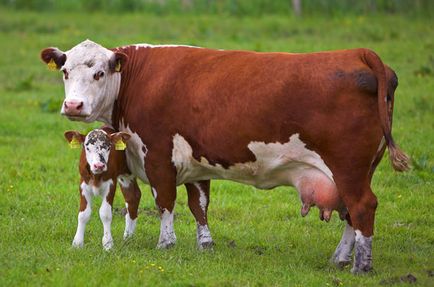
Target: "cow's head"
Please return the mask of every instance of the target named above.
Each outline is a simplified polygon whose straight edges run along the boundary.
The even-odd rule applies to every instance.
[[[106,133],[103,129],[96,129],[89,132],[86,136],[76,131],[66,131],[64,135],[67,141],[70,143],[73,141],[83,144],[83,148],[85,152],[87,162],[92,173],[95,174],[100,174],[103,172],[107,171],[110,152],[121,139],[124,143],[130,139],[130,134],[123,132],[119,132],[111,134]]]
[[[76,120],[88,122],[92,122],[96,120],[111,123],[111,116],[114,102],[118,95],[120,84],[120,73],[127,59],[126,55],[120,52],[114,52],[99,45],[89,40],[85,40],[68,51],[63,52],[56,48],[47,48],[41,51],[41,59],[51,67],[62,71],[65,89],[65,99],[61,108],[61,114],[66,116],[71,120]]]

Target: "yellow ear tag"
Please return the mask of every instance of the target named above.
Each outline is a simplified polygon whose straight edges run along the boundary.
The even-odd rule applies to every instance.
[[[57,70],[57,65],[52,57],[51,59],[48,63],[47,66],[50,71],[54,71]]]
[[[80,142],[79,142],[75,136],[74,136],[69,144],[70,148],[73,149],[80,148],[81,146]]]
[[[125,150],[126,148],[126,144],[122,141],[124,140],[120,139],[115,143],[115,150]]]
[[[115,65],[115,70],[116,72],[120,72],[121,70],[121,63],[118,59],[116,66]]]

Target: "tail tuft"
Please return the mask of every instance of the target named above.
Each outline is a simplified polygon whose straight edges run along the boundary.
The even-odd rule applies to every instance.
[[[395,145],[391,145],[390,147],[389,145],[389,155],[393,168],[397,171],[401,172],[408,171],[410,168],[410,159],[408,155],[406,154],[396,146]]]

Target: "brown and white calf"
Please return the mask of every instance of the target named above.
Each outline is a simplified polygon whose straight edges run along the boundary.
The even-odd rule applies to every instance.
[[[130,138],[130,135],[124,132],[116,132],[112,129],[105,127],[93,130],[86,135],[84,135],[76,131],[67,131],[64,135],[67,141],[77,143],[83,144],[79,165],[79,172],[81,177],[79,189],[80,193],[80,204],[77,230],[72,243],[73,247],[82,247],[84,243],[84,239],[85,227],[91,216],[91,207],[92,197],[100,195],[103,199],[99,212],[100,218],[103,224],[104,232],[102,239],[103,248],[107,250],[111,249],[113,245],[113,239],[111,234],[112,208],[117,183],[118,181],[126,203],[127,212],[125,216],[125,224],[124,239],[129,238],[133,234],[136,227],[137,215],[141,192],[136,182],[136,178],[129,170],[127,166],[125,152],[122,150],[116,150],[115,145],[119,140],[126,141]]]
[[[131,45],[112,49],[105,48],[87,39],[65,53],[54,47],[41,51],[41,59],[64,73],[65,99],[60,112],[69,119],[88,122],[101,121],[113,126],[116,130],[128,132],[131,136],[127,150],[128,165],[133,174],[151,185],[161,217],[161,228],[158,246],[165,247],[175,243],[173,219],[177,185],[185,184],[193,199],[199,203],[193,211],[198,224],[198,238],[204,234],[211,241],[206,218],[210,179],[227,179],[267,189],[282,185],[294,186],[301,196],[303,216],[313,204],[321,208],[321,216],[328,221],[332,210],[337,210],[348,223],[343,236],[332,260],[339,265],[348,264],[355,245],[355,258],[352,271],[356,273],[369,271],[372,265],[371,248],[377,199],[370,187],[371,178],[387,147],[394,169],[401,171],[408,169],[408,158],[396,145],[391,134],[392,110],[397,77],[372,50],[359,49],[301,54],[277,53],[261,53],[246,51],[226,51],[184,46]]]

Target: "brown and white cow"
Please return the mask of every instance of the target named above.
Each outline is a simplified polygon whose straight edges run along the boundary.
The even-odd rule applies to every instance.
[[[177,185],[185,184],[192,200],[199,202],[193,210],[198,226],[198,244],[202,245],[201,236],[211,240],[206,218],[210,179],[227,179],[267,189],[282,185],[295,186],[303,202],[302,214],[306,214],[310,205],[319,205],[323,218],[328,219],[332,210],[336,208],[347,221],[347,227],[332,259],[338,265],[348,264],[355,245],[355,258],[352,271],[356,273],[369,271],[372,265],[371,246],[377,200],[370,187],[371,177],[387,146],[394,169],[401,171],[408,169],[408,158],[394,143],[391,133],[391,125],[394,91],[397,85],[396,74],[371,50],[360,49],[302,54],[226,51],[184,46],[156,46],[144,44],[107,49],[87,39],[65,53],[54,47],[41,51],[42,60],[64,72],[65,97],[61,113],[71,120],[78,120],[87,122],[102,121],[113,126],[116,130],[128,132],[131,136],[127,150],[129,169],[143,181],[151,185],[161,216],[161,231],[158,247],[174,245],[173,215]]]
[[[78,217],[78,224],[76,233],[72,243],[73,247],[82,247],[84,244],[84,237],[85,227],[91,216],[91,205],[92,197],[100,195],[103,199],[99,212],[100,218],[103,224],[104,232],[102,239],[102,244],[104,249],[108,250],[113,247],[113,239],[111,233],[112,207],[117,183],[118,181],[126,203],[127,212],[125,216],[125,223],[124,240],[133,235],[136,227],[138,209],[141,193],[136,181],[136,177],[128,170],[126,159],[125,151],[115,149],[115,145],[119,140],[128,141],[130,135],[124,132],[116,132],[112,129],[107,127],[102,128],[93,130],[86,135],[81,134],[77,131],[67,131],[64,135],[68,142],[74,142],[78,144],[83,144],[79,165],[79,172],[81,177],[79,186],[80,196],[80,207]]]

